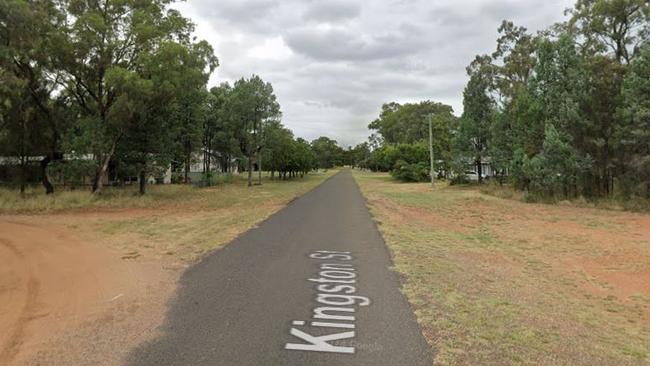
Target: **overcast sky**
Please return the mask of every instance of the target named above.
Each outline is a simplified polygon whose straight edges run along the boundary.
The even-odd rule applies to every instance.
[[[457,115],[462,112],[462,91],[467,79],[464,69],[476,54],[490,53],[494,50],[498,27],[503,19],[508,19],[531,30],[538,30],[564,19],[563,10],[573,4],[573,0],[246,0],[189,0],[174,6],[197,24],[197,37],[211,42],[220,61],[220,66],[210,80],[210,86],[257,74],[272,84],[282,108],[284,124],[293,130],[296,135],[311,140],[320,136],[335,138],[343,147],[367,140],[367,124],[377,117],[382,104],[389,101],[412,102],[428,99],[450,104]]]

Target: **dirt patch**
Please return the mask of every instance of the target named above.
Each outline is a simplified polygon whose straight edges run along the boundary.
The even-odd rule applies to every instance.
[[[120,342],[102,345],[98,340],[121,338],[126,342],[148,337],[164,317],[164,299],[173,291],[176,275],[175,271],[164,270],[159,262],[121,260],[121,253],[91,241],[82,239],[75,233],[61,226],[45,223],[46,218],[5,217],[0,217],[0,300],[0,355],[0,365],[36,364],[41,365],[84,364],[115,364],[126,350],[119,348]],[[110,335],[116,328],[107,327],[108,323],[121,323],[130,332]],[[82,349],[94,351],[85,354]]]
[[[310,174],[303,179],[288,181],[265,181],[265,185],[247,188],[244,179],[209,189],[195,189],[184,186],[168,185],[152,186],[146,196],[140,197],[127,190],[115,189],[96,199],[84,192],[61,192],[55,197],[35,196],[31,199],[12,201],[0,208],[6,215],[0,215],[0,365],[116,365],[135,346],[157,335],[157,327],[163,323],[168,299],[172,297],[180,273],[197,259],[227,243],[283,207],[291,200],[316,186],[336,171],[323,174]],[[17,215],[17,211],[34,213],[30,215]]]
[[[401,225],[413,225],[427,227],[433,227],[434,224],[437,228],[459,232],[467,232],[468,225],[475,224],[477,220],[469,220],[462,225],[446,216],[434,212],[430,210],[414,207],[410,207],[396,204],[392,201],[387,199],[377,198],[369,201],[369,204],[383,211],[386,215],[391,223]]]

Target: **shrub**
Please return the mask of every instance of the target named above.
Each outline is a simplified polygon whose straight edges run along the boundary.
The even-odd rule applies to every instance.
[[[200,181],[194,183],[194,186],[199,187],[208,187],[227,183],[231,183],[233,180],[233,175],[229,173],[217,174],[210,172],[206,174],[203,174]]]
[[[398,160],[395,165],[391,173],[394,178],[406,182],[424,182],[429,180],[430,178],[428,165],[422,162],[410,164],[402,160]]]

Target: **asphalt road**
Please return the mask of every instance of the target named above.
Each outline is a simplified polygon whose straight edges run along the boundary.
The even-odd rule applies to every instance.
[[[301,365],[432,365],[430,352],[408,303],[399,290],[398,277],[388,268],[391,264],[388,251],[365,205],[365,201],[349,171],[343,171],[277,213],[263,223],[205,259],[185,272],[162,329],[162,336],[131,351],[128,363],[132,365]]]

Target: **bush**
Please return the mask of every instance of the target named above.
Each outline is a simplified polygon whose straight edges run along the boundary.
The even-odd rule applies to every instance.
[[[450,181],[450,185],[456,185],[469,184],[470,182],[467,176],[463,173],[458,173],[460,174],[454,174],[451,179]]]
[[[427,182],[430,178],[428,165],[422,162],[410,164],[402,160],[398,160],[395,165],[391,173],[394,178],[406,182]]]
[[[217,174],[210,172],[206,174],[203,174],[201,180],[192,184],[197,187],[208,187],[227,183],[231,183],[233,180],[233,175],[229,173]]]

